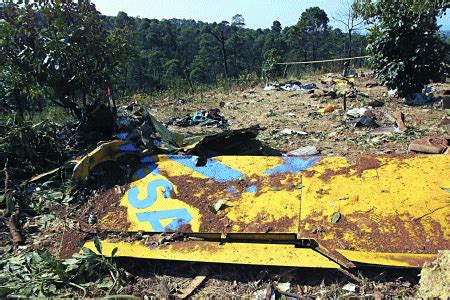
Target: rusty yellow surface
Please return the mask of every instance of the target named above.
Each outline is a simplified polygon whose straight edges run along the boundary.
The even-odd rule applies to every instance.
[[[177,246],[161,247],[151,250],[141,244],[112,243],[105,242],[108,247],[118,246],[120,255],[147,258],[274,265],[328,267],[337,264],[312,249],[297,248],[293,245],[278,245],[269,243],[274,240],[283,240],[298,244],[303,240],[313,240],[330,253],[339,253],[347,260],[358,263],[407,267],[417,267],[433,257],[439,250],[450,249],[449,213],[450,155],[420,155],[408,157],[360,157],[354,165],[339,157],[235,157],[227,156],[209,159],[204,166],[191,156],[162,155],[144,158],[146,163],[135,173],[135,179],[118,201],[124,215],[110,213],[103,218],[125,219],[128,232],[154,232],[175,231],[205,235],[217,234],[225,239],[227,235],[236,241],[219,246],[213,243],[185,245],[184,252]],[[112,224],[102,230],[123,231],[123,222],[104,222],[100,219],[98,224]],[[266,239],[269,244],[239,243],[238,240]],[[278,251],[283,254],[271,254]]]
[[[89,173],[94,167],[103,162],[110,160],[115,160],[125,153],[119,148],[127,143],[123,141],[116,140],[108,142],[102,144],[92,151],[85,156],[76,161],[73,173],[73,178],[77,180],[82,180],[88,177]]]
[[[426,262],[432,261],[436,258],[436,254],[422,254],[400,253],[390,253],[370,252],[366,252],[346,250],[338,250],[339,253],[349,260],[353,262],[361,263],[366,264],[372,264],[389,266],[398,267],[405,267],[420,268]]]
[[[302,195],[300,237],[317,239],[328,248],[361,251],[409,253],[433,253],[450,247],[448,220],[450,215],[450,193],[444,189],[450,186],[449,155],[423,156],[405,158],[361,158],[354,167],[341,158],[324,158],[316,165],[311,168],[309,176],[303,176],[302,181],[304,186]],[[339,213],[341,217],[334,225],[331,220],[334,213]]]
[[[243,264],[277,266],[305,267],[328,268],[338,268],[339,265],[310,249],[300,248],[296,248],[292,245],[260,244],[230,243],[226,243],[222,245],[216,242],[193,241],[175,243],[170,245],[154,249],[151,249],[139,242],[130,243],[122,242],[114,242],[102,241],[102,254],[109,256],[116,246],[118,250],[115,256],[135,257],[139,258],[160,259],[183,261],[192,261],[195,256],[195,261],[201,262],[220,263]],[[96,252],[93,242],[88,242],[84,246]]]
[[[219,185],[214,179],[197,172],[167,156],[160,156],[156,158],[159,172],[155,175],[145,170],[145,177],[132,183],[127,193],[122,197],[120,204],[127,208],[127,218],[130,223],[129,231],[160,231],[147,222],[140,222],[137,214],[144,213],[186,209],[192,218],[189,223],[190,227],[193,232],[244,232],[258,233],[267,231],[269,227],[281,219],[280,223],[275,225],[271,232],[296,233],[298,229],[301,189],[291,189],[287,190],[281,187],[288,184],[286,178],[297,184],[301,184],[301,175],[297,174],[282,175],[278,187],[270,184],[270,176],[260,174],[264,171],[271,169],[284,162],[280,157],[265,157],[263,161],[260,157],[218,157],[216,161],[232,170],[238,170],[241,175],[234,174],[233,180],[228,180]],[[144,208],[130,205],[130,190],[138,191],[137,200],[144,201],[149,197],[150,189],[154,189],[154,201],[152,205]],[[241,183],[247,186],[258,185],[258,197],[253,192],[241,191],[237,197],[226,190],[227,186],[233,189]],[[205,214],[210,214],[205,219],[221,218],[222,213],[226,215],[229,227],[224,229],[222,224],[207,224],[201,217]],[[227,207],[216,214],[210,213],[207,203],[211,205],[222,200]],[[164,196],[165,188],[164,184],[149,188],[153,182],[169,182],[173,189],[169,197]],[[168,218],[161,221],[163,227],[174,220],[174,218]],[[186,195],[186,191],[193,197],[180,197]],[[181,186],[185,192],[180,193]],[[205,202],[195,204],[191,202]]]

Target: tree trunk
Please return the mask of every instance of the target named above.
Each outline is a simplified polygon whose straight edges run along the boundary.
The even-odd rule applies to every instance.
[[[195,89],[194,88],[190,77],[187,73],[187,70],[185,69],[183,69],[183,73],[185,77],[185,78],[187,81],[192,92],[193,93],[195,93]]]
[[[349,33],[349,38],[348,43],[349,41],[348,48],[348,57],[352,57],[352,30],[349,30],[348,35]]]
[[[224,67],[225,77],[228,78],[229,74],[228,70],[227,55],[225,47],[225,40],[223,39],[221,39],[221,43],[222,49],[223,59]]]

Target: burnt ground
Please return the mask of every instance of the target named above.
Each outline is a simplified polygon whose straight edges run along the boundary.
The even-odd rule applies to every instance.
[[[385,87],[379,86],[368,88],[365,84],[374,80],[367,78],[360,78],[356,80],[357,90],[369,94],[367,98],[348,99],[348,108],[363,106],[376,99],[385,102],[383,106],[370,109],[382,127],[396,124],[392,117],[396,112],[402,112],[405,116],[406,131],[402,133],[376,133],[370,128],[356,128],[349,123],[350,119],[342,110],[342,98],[333,99],[302,92],[264,91],[262,86],[244,90],[235,90],[228,93],[210,92],[188,100],[185,104],[177,105],[170,101],[161,101],[159,105],[149,104],[152,113],[161,121],[192,114],[198,109],[220,108],[221,112],[230,122],[230,128],[235,129],[257,125],[264,128],[258,138],[271,147],[284,151],[290,151],[302,146],[316,146],[322,156],[343,156],[356,163],[356,168],[366,169],[376,167],[376,163],[365,165],[358,164],[357,157],[363,154],[377,154],[408,155],[408,146],[411,140],[426,136],[447,137],[447,127],[440,125],[443,115],[442,100],[423,106],[408,106],[399,98],[387,98]],[[353,274],[359,277],[357,281],[336,270],[212,264],[184,262],[151,261],[140,259],[119,258],[116,262],[130,274],[120,294],[132,294],[139,297],[175,295],[190,284],[195,277],[206,269],[209,274],[206,279],[194,292],[194,296],[256,297],[265,299],[267,287],[290,282],[288,292],[299,297],[315,297],[319,298],[361,296],[374,297],[415,296],[418,288],[420,269],[386,268],[362,266]],[[25,244],[16,249],[16,253],[44,248],[61,257],[69,257],[85,237],[96,235],[98,230],[86,224],[89,213],[101,214],[114,213],[116,209],[110,205],[104,206],[96,203],[96,192],[90,194],[88,203],[74,207],[53,207],[49,209],[56,217],[51,226],[40,232],[35,232],[39,220],[30,219],[23,227],[23,234],[27,236]],[[171,130],[181,132],[219,132],[223,129],[195,127],[186,128],[170,126]],[[10,244],[5,218],[0,216],[0,243]],[[317,83],[320,90],[332,90],[332,86],[320,83],[321,78],[317,76],[299,80]],[[450,90],[450,83],[433,85],[436,89],[436,95],[442,95]],[[322,113],[318,111],[330,104],[336,104],[337,108],[332,113]],[[284,128],[305,132],[305,134],[279,135]],[[70,240],[71,249],[62,248],[60,241],[65,238]],[[124,191],[117,191],[108,202]],[[94,292],[91,296],[104,296]],[[116,226],[128,225],[122,222]]]

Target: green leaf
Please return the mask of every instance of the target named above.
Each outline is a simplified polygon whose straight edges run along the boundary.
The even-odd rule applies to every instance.
[[[97,288],[111,288],[113,285],[114,284],[112,280],[104,280],[101,282],[96,284]]]
[[[100,241],[97,235],[94,239],[94,244],[96,249],[99,254],[102,254],[102,246]]]
[[[13,291],[11,288],[5,287],[0,287],[0,297],[5,297]]]
[[[78,264],[79,260],[75,258],[71,258],[64,260],[62,263],[65,265],[71,265]]]
[[[338,212],[334,212],[331,216],[330,220],[331,222],[331,223],[335,224],[340,220],[341,216],[342,215]]]
[[[118,248],[117,247],[113,248],[113,249],[111,253],[111,258],[113,258],[116,254],[118,250]]]

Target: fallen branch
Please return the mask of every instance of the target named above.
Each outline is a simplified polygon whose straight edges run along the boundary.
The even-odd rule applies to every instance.
[[[199,272],[203,275],[199,275],[194,278],[189,285],[189,286],[181,290],[181,294],[176,296],[182,299],[188,298],[206,279],[209,273],[209,268],[205,267]]]

